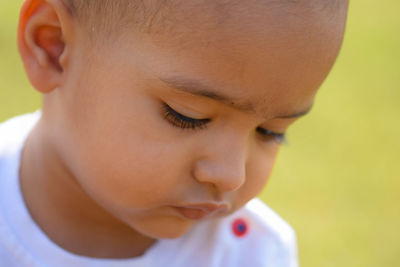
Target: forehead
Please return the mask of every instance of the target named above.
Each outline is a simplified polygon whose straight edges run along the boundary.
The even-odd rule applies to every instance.
[[[155,19],[156,23],[149,25],[148,31],[142,34],[128,34],[132,39],[127,43],[134,44],[131,48],[131,58],[142,68],[149,70],[156,76],[163,78],[178,77],[199,80],[223,94],[228,95],[240,102],[252,104],[261,114],[282,107],[296,111],[305,109],[311,105],[314,94],[329,71],[336,57],[341,42],[345,18],[345,7],[329,12],[321,6],[312,3],[327,1],[263,1],[259,0],[237,1],[194,1],[170,1],[176,4],[167,6],[160,11],[162,19]]]

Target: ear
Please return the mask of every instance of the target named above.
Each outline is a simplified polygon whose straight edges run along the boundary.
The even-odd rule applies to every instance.
[[[19,52],[29,79],[34,88],[40,92],[45,94],[50,92],[59,86],[67,66],[69,45],[72,35],[72,17],[70,11],[64,4],[62,0],[25,0],[21,8],[20,13],[17,40]]]

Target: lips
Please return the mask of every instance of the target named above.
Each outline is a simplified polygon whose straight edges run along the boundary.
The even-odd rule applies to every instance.
[[[218,212],[223,212],[228,210],[228,205],[226,204],[203,203],[201,204],[197,204],[181,206],[173,206],[173,207],[179,214],[187,219],[192,220],[199,220]]]

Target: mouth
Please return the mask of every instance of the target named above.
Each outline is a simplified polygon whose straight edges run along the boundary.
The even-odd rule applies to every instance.
[[[213,214],[226,212],[230,209],[229,208],[228,204],[222,203],[203,203],[199,204],[193,204],[181,206],[172,206],[172,208],[176,210],[180,215],[187,219],[192,220],[200,220]]]

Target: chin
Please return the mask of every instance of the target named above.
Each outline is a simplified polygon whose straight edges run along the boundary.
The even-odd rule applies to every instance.
[[[179,229],[177,229],[178,227],[173,228],[175,229],[160,229],[157,231],[153,231],[150,233],[149,231],[148,235],[155,239],[175,239],[180,237],[187,233],[190,228],[191,227],[183,227]]]
[[[193,223],[189,221],[185,220],[177,219],[179,220],[167,220],[165,221],[161,220],[157,222],[150,222],[142,227],[136,225],[135,229],[142,234],[155,239],[175,239],[180,237],[184,235],[189,230]]]

